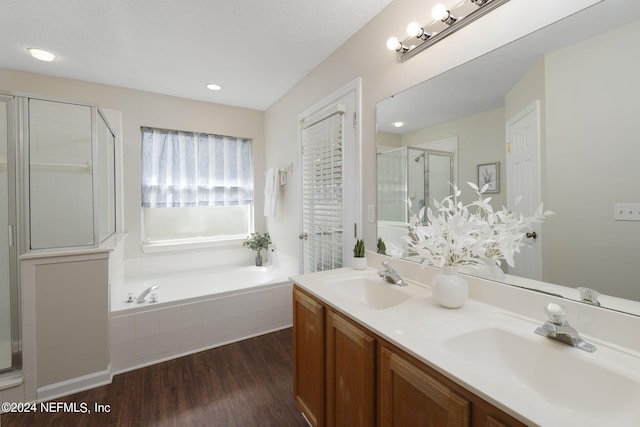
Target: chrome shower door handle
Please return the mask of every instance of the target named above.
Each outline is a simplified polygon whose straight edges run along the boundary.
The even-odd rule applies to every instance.
[[[15,246],[15,239],[14,230],[14,226],[10,224],[9,226],[8,224],[8,246],[10,247]]]

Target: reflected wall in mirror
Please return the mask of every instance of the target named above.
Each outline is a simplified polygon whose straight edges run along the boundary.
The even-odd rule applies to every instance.
[[[428,142],[454,138],[458,140],[454,158],[453,179],[463,191],[463,201],[468,202],[476,196],[464,182],[477,182],[477,165],[497,162],[501,165],[499,193],[491,194],[494,207],[507,206],[515,181],[509,165],[509,136],[506,124],[533,103],[538,103],[540,196],[545,208],[557,212],[543,224],[533,245],[540,245],[542,252],[541,282],[508,274],[500,281],[560,294],[571,299],[581,299],[576,287],[594,288],[601,293],[600,304],[639,315],[640,281],[634,268],[640,259],[640,222],[614,220],[614,205],[621,203],[640,203],[640,169],[637,165],[640,153],[634,121],[640,112],[638,97],[640,93],[640,50],[636,47],[640,36],[640,6],[635,2],[616,2],[607,0],[381,102],[377,105],[378,192],[395,178],[407,179],[393,173],[380,158],[390,151],[419,147]],[[399,236],[406,235],[406,218],[386,219],[383,209],[391,209],[380,195],[378,232],[389,248],[398,247],[407,257],[406,245]],[[405,206],[411,195],[408,187],[397,191],[395,203]],[[403,121],[404,127],[394,128],[391,123]]]

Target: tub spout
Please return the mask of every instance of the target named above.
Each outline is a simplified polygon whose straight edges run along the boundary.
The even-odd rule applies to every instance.
[[[141,304],[139,303],[144,303],[146,298],[148,294],[155,290],[159,288],[159,284],[155,284],[150,287],[144,290],[136,299],[136,303]]]

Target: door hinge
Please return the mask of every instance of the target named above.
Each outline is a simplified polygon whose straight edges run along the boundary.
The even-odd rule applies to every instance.
[[[357,239],[357,223],[354,223],[354,238]]]
[[[507,153],[510,153],[511,151],[511,143],[507,143]]]
[[[357,126],[357,113],[355,112],[353,112],[353,127],[356,128]]]

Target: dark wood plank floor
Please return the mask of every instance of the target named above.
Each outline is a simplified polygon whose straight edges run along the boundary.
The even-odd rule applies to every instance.
[[[71,413],[43,414],[3,414],[0,420],[2,427],[35,426],[39,427],[52,426],[227,426],[308,426],[294,403],[292,392],[292,333],[291,328],[237,343],[114,376],[112,384],[54,400],[58,402],[86,403],[92,414]],[[94,403],[110,405],[110,413],[93,413]]]

